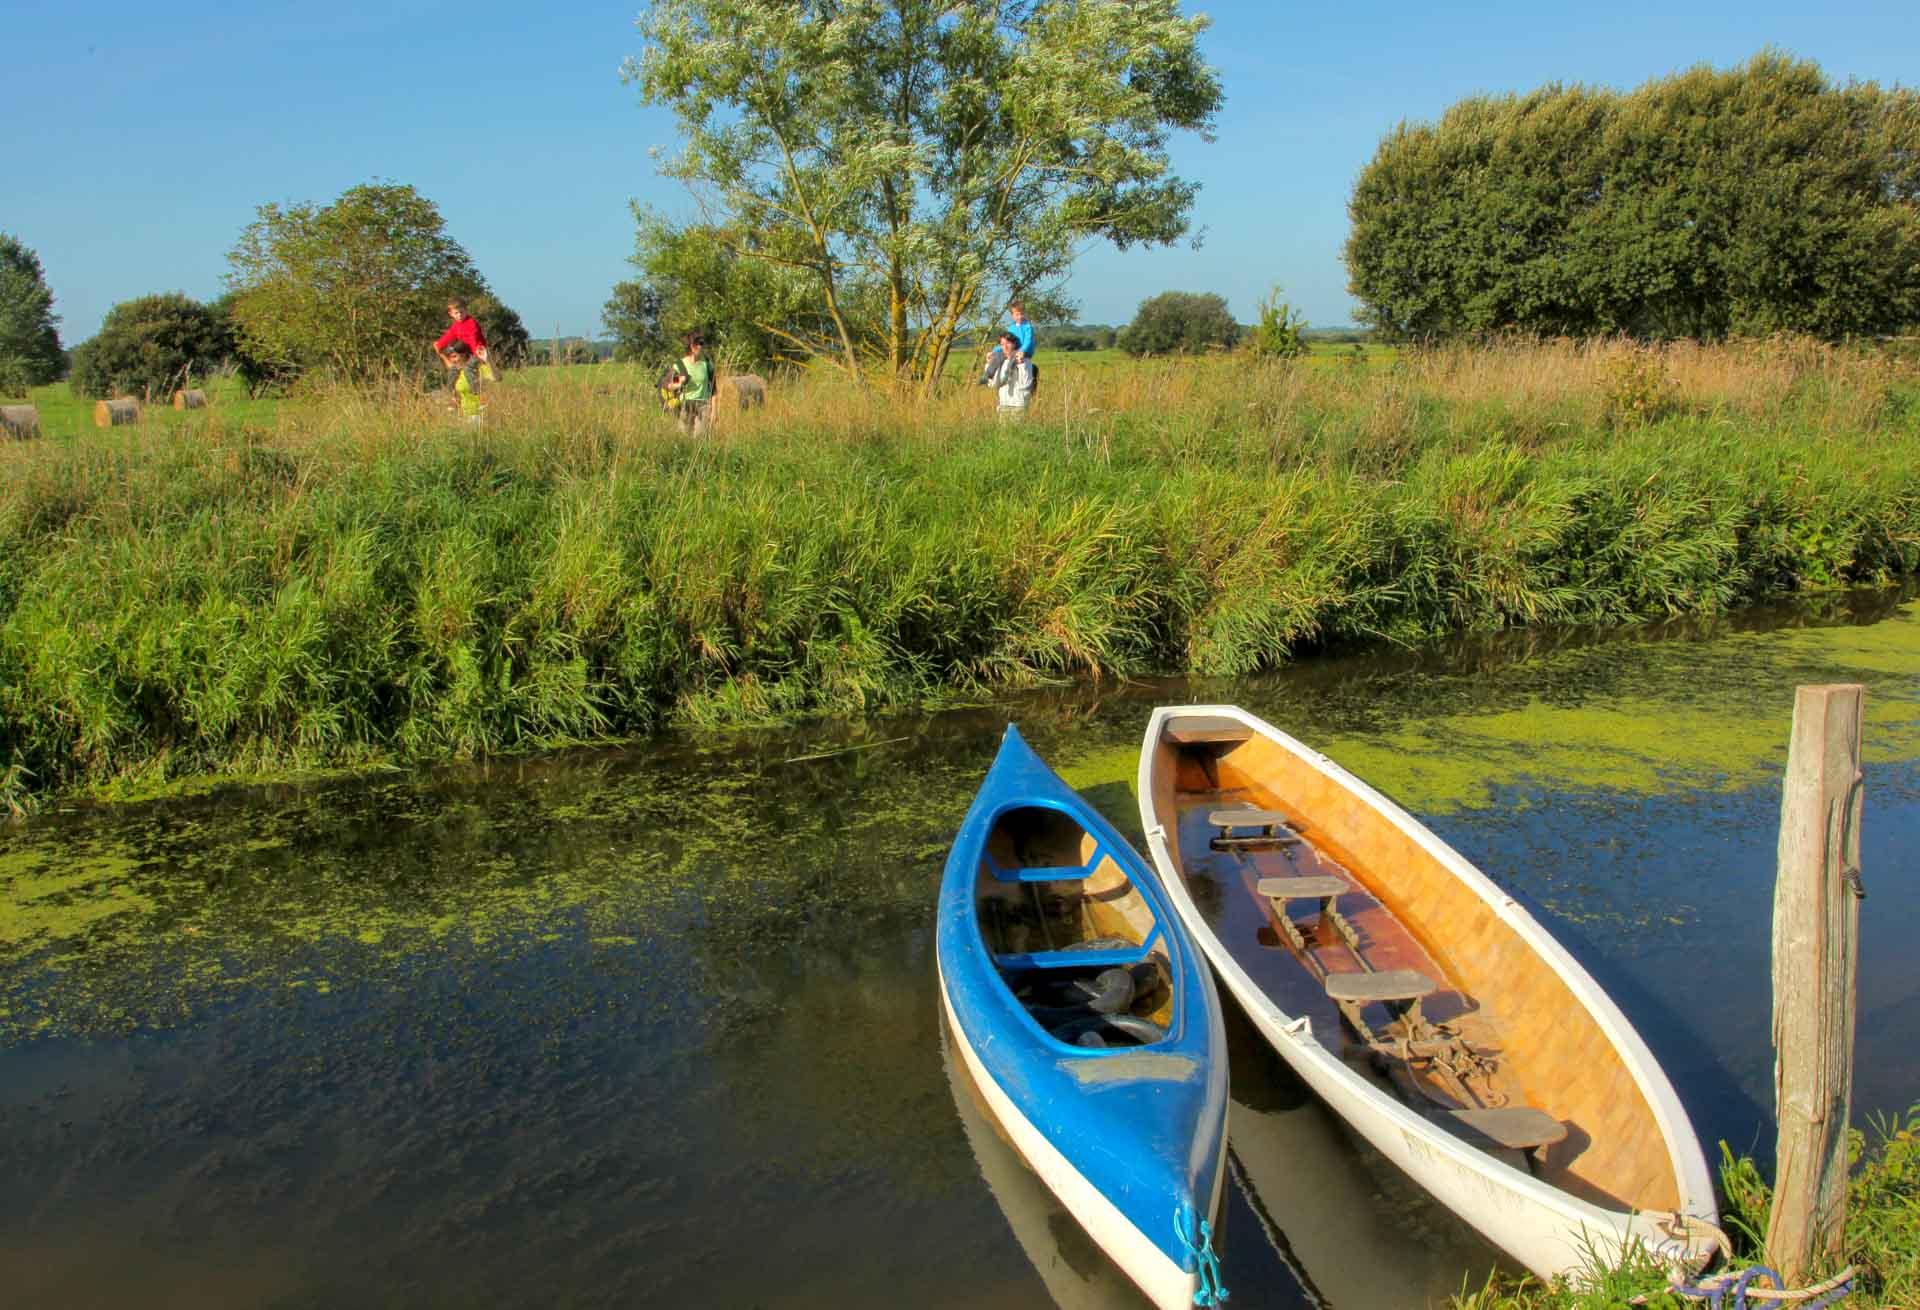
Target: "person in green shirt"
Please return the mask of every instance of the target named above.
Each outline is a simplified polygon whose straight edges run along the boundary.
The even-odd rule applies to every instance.
[[[704,338],[697,332],[686,337],[687,355],[680,361],[678,382],[669,384],[679,395],[678,415],[683,429],[690,434],[704,434],[709,430],[711,406],[715,391],[713,365],[704,355]]]
[[[481,375],[473,351],[464,341],[455,340],[443,353],[442,359],[448,369],[455,372],[454,395],[458,412],[463,419],[476,424],[482,421],[486,400],[480,393]]]

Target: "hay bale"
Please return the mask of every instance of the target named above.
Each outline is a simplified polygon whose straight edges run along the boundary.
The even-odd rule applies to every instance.
[[[132,396],[98,401],[94,410],[94,421],[97,427],[106,427],[137,423],[139,419],[139,404]]]
[[[723,379],[722,395],[729,394],[739,408],[746,409],[765,404],[767,392],[766,380],[755,373],[729,375]]]
[[[23,439],[38,436],[40,431],[39,417],[35,406],[31,404],[0,405],[0,431],[10,436]]]
[[[206,408],[209,402],[206,393],[199,389],[181,389],[174,392],[172,398],[172,407],[176,410],[184,410]]]

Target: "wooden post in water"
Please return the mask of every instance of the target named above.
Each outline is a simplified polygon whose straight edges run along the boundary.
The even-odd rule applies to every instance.
[[[1776,1050],[1777,1178],[1765,1241],[1768,1255],[1789,1287],[1801,1285],[1819,1259],[1839,1260],[1843,1250],[1860,902],[1865,894],[1860,876],[1861,738],[1864,686],[1845,684],[1798,687],[1781,813],[1773,926],[1773,1042]]]

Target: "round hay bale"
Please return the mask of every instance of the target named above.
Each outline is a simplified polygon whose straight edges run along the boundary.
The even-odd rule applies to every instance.
[[[767,392],[766,380],[755,373],[728,375],[724,380],[723,394],[730,393],[733,400],[742,410],[765,404]]]
[[[209,402],[206,393],[199,389],[181,389],[174,392],[172,398],[172,407],[176,410],[184,410],[206,408]]]
[[[39,417],[36,406],[30,404],[0,405],[0,431],[9,436],[23,439],[38,436],[40,431]]]
[[[94,409],[94,421],[97,427],[106,427],[137,423],[139,418],[139,404],[132,396],[98,401]]]

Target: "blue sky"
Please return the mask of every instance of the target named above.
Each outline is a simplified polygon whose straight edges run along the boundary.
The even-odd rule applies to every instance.
[[[617,70],[641,46],[633,22],[640,0],[562,4],[270,3],[80,4],[11,0],[6,26],[10,121],[31,124],[5,148],[0,224],[41,255],[69,346],[91,335],[113,302],[162,290],[218,295],[228,249],[265,201],[328,201],[350,186],[374,179],[411,183],[438,204],[451,232],[535,335],[594,333],[610,286],[630,273],[630,199],[681,211],[679,188],[656,175],[647,147],[674,145],[671,116],[642,107]],[[1920,7],[1911,0],[1833,0],[1825,6],[1742,0],[1588,6],[1217,3],[1188,5],[1214,20],[1204,44],[1227,89],[1216,141],[1177,140],[1176,171],[1203,184],[1195,216],[1201,246],[1122,254],[1096,245],[1083,256],[1070,285],[1086,321],[1126,322],[1141,299],[1166,289],[1221,292],[1244,322],[1273,283],[1318,326],[1353,320],[1341,256],[1350,186],[1384,133],[1401,119],[1431,119],[1468,94],[1530,89],[1551,80],[1625,88],[1697,63],[1735,65],[1768,45],[1818,62],[1833,79],[1920,83]]]

